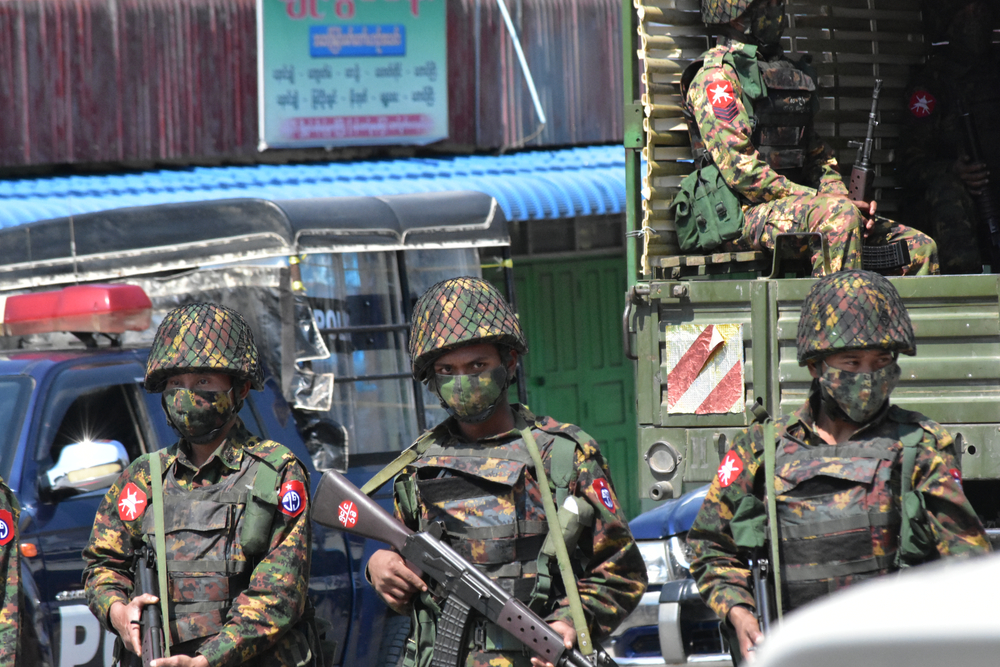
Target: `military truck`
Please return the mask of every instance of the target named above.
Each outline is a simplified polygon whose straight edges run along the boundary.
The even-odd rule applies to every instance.
[[[627,175],[627,226],[636,241],[628,250],[630,284],[623,314],[626,354],[635,361],[641,490],[644,510],[676,502],[711,481],[732,438],[750,423],[745,403],[759,400],[771,415],[786,414],[801,405],[811,378],[796,362],[795,334],[801,303],[813,281],[800,249],[818,239],[799,236],[780,241],[775,253],[733,252],[687,256],[680,251],[670,205],[683,177],[694,169],[680,88],[681,72],[715,42],[713,32],[701,23],[698,0],[626,0],[623,5]],[[913,316],[919,355],[901,358],[902,378],[892,401],[944,424],[956,440],[966,492],[996,543],[1000,521],[1000,281],[995,274],[891,278]],[[786,52],[809,52],[818,75],[820,110],[815,120],[818,133],[833,147],[846,180],[858,154],[853,142],[865,140],[875,78],[883,79],[872,160],[879,211],[890,218],[900,210],[900,185],[892,169],[892,157],[905,107],[903,91],[912,70],[923,62],[927,52],[919,0],[785,0],[790,22],[783,39]],[[647,563],[661,562],[660,633],[663,657],[669,662],[728,662],[719,634],[703,624],[705,609],[687,578],[683,538],[687,528],[670,508],[652,528],[649,520],[642,524]]]

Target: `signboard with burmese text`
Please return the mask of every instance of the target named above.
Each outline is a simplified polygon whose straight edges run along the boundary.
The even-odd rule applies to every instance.
[[[367,145],[428,144],[448,137],[448,104],[445,0],[258,0],[258,36],[259,149]]]

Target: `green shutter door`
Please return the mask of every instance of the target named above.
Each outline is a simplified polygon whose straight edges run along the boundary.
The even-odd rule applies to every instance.
[[[630,519],[639,513],[637,466],[635,397],[632,363],[624,358],[622,347],[621,315],[626,287],[625,264],[622,257],[536,259],[520,257],[514,261],[515,286],[520,314],[531,350],[525,359],[529,407],[537,414],[548,415],[559,421],[578,424],[598,442],[610,466],[617,494]]]

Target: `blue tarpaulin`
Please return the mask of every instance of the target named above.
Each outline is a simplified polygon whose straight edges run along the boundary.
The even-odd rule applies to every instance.
[[[625,155],[622,146],[595,146],[552,151],[535,151],[499,156],[477,156],[228,167],[201,167],[106,175],[82,175],[0,180],[0,228],[71,215],[124,207],[246,197],[282,200],[345,196],[365,196],[465,190],[481,191],[495,197],[509,220],[535,220],[618,213],[625,207]]]

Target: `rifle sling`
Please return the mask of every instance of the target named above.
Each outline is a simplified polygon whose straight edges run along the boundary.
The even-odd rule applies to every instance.
[[[419,458],[430,446],[433,440],[432,435],[434,431],[427,431],[412,445],[405,450],[395,459],[382,469],[360,488],[365,495],[370,496],[405,468]]]
[[[779,552],[780,542],[778,530],[778,518],[775,494],[776,448],[775,428],[772,420],[769,418],[763,422],[764,438],[764,447],[766,498],[767,517],[768,519],[771,565],[774,581],[776,610],[778,620],[782,620],[783,614],[782,588],[781,581],[781,569],[779,559]]]
[[[536,473],[550,534],[552,535],[563,583],[566,591],[572,618],[577,634],[577,641],[582,654],[589,655],[594,652],[575,577],[566,545],[562,538],[563,531],[538,446],[530,427],[519,414],[515,411],[515,427],[519,429],[535,464]]]
[[[168,600],[169,592],[167,578],[163,492],[163,476],[161,466],[160,451],[150,453],[149,465],[152,488],[154,517],[154,545],[156,556],[156,563],[158,582],[158,593],[161,609],[161,616],[164,627],[164,657],[170,657],[170,632],[168,628],[169,610]]]

